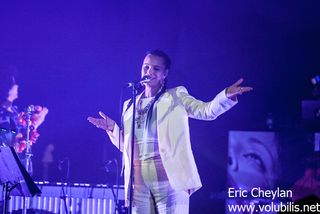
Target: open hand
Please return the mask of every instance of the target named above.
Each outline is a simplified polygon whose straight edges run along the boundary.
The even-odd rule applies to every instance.
[[[88,117],[87,120],[98,128],[100,128],[107,131],[113,131],[115,123],[114,121],[102,112],[100,110],[99,115],[103,118],[98,118]]]
[[[226,96],[231,99],[234,100],[238,99],[237,98],[237,95],[242,95],[242,94],[253,90],[253,88],[251,87],[245,86],[241,86],[239,85],[243,82],[243,78],[240,78],[239,80],[234,83],[234,84],[227,88],[226,92]]]
[[[48,108],[40,106],[35,106],[35,110],[36,110],[34,114],[33,113],[32,118],[34,121],[34,126],[36,130],[42,123],[43,123],[45,119],[47,114],[48,114]]]

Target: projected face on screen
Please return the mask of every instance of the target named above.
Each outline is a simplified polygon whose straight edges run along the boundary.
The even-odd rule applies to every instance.
[[[277,142],[275,138],[275,134],[270,132],[251,132],[231,131],[229,134],[228,171],[229,187],[240,188],[249,190],[256,187],[260,187],[262,189],[271,189],[274,187],[277,176],[278,162]]]

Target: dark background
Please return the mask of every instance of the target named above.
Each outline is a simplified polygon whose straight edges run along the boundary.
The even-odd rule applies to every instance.
[[[104,132],[95,128],[86,121],[87,116],[98,116],[98,111],[102,110],[118,122],[121,90],[125,99],[131,96],[127,89],[122,89],[125,83],[140,77],[140,68],[146,50],[159,48],[164,50],[172,57],[173,65],[169,75],[169,86],[185,85],[193,96],[206,101],[241,77],[245,79],[244,85],[254,86],[254,92],[239,97],[240,103],[233,109],[213,122],[190,120],[192,146],[204,187],[191,198],[191,214],[201,210],[205,213],[211,213],[210,209],[223,212],[225,202],[210,196],[214,193],[224,191],[226,186],[227,142],[228,130],[265,130],[266,115],[272,114],[277,130],[300,129],[300,103],[302,99],[312,99],[310,78],[320,73],[320,28],[319,1],[212,1],[207,0],[195,1],[168,1],[160,0],[125,1],[121,0],[99,1],[4,1],[0,2],[0,63],[17,67],[19,71],[20,98],[16,103],[21,109],[30,104],[40,104],[49,108],[49,113],[45,122],[39,129],[41,135],[37,144],[33,146],[35,171],[34,178],[39,181],[43,179],[41,159],[46,146],[52,143],[55,147],[55,161],[50,168],[50,179],[54,181],[61,180],[61,175],[56,168],[57,162],[66,157],[71,161],[70,181],[75,182],[102,183],[114,182],[114,173],[107,174],[104,169],[104,162],[116,158],[120,161],[120,154],[112,145]]]

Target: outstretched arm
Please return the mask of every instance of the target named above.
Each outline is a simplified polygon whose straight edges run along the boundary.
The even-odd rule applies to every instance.
[[[112,143],[121,151],[123,150],[122,142],[122,135],[118,126],[115,122],[115,121],[102,112],[100,110],[99,115],[102,117],[100,118],[88,117],[87,120],[98,128],[105,130],[109,136]],[[120,140],[120,144],[119,146],[119,142]],[[120,149],[119,147],[120,145]]]
[[[219,93],[212,101],[208,102],[204,102],[195,98],[188,94],[187,90],[183,87],[179,87],[177,93],[181,100],[187,112],[189,117],[202,120],[213,120],[228,110],[232,107],[237,103],[237,96],[243,93],[251,91],[253,87],[243,87],[239,85],[243,82],[243,79],[241,78],[232,85]]]

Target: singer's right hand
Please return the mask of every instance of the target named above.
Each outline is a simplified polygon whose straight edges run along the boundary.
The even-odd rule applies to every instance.
[[[98,118],[88,117],[87,120],[98,128],[100,128],[107,131],[113,131],[115,123],[115,121],[114,121],[102,112],[100,110],[99,115],[103,118]]]

